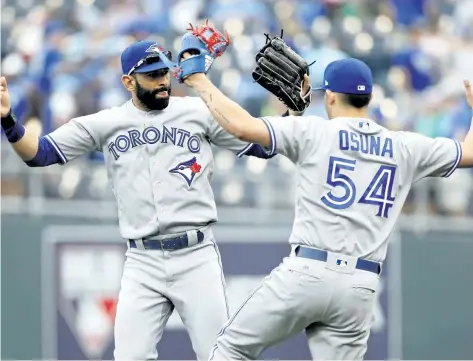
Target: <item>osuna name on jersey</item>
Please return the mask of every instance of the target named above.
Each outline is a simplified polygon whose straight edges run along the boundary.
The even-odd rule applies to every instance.
[[[345,130],[339,130],[339,147],[341,151],[346,151],[348,150],[372,155],[393,158],[393,142],[391,138],[387,137],[386,138],[378,136],[362,134]],[[360,128],[369,127],[371,123],[362,121],[358,123]]]

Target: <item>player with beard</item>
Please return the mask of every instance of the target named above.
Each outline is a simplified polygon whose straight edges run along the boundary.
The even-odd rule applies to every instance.
[[[128,247],[122,278],[115,323],[115,360],[141,360],[157,358],[156,345],[161,338],[165,326],[174,309],[178,312],[187,330],[198,359],[207,359],[218,331],[228,317],[225,284],[219,252],[214,240],[211,225],[217,221],[216,205],[210,184],[214,166],[212,144],[234,151],[238,156],[249,155],[268,158],[267,153],[262,147],[239,140],[225,131],[211,115],[207,107],[199,97],[171,97],[170,71],[160,57],[158,50],[163,51],[164,56],[171,58],[171,54],[155,42],[141,41],[129,46],[121,55],[122,83],[131,95],[131,99],[121,106],[73,119],[49,134],[39,138],[16,121],[10,109],[10,96],[5,78],[1,78],[1,124],[8,140],[21,158],[28,166],[43,167],[58,163],[64,164],[90,151],[97,150],[103,152],[110,183],[117,201],[120,232]]]
[[[135,104],[139,104],[148,110],[163,110],[168,106],[171,93],[171,89],[170,78],[168,69],[160,69],[152,72],[139,74],[132,74],[131,77],[135,80],[136,99],[134,99]],[[141,85],[149,82],[151,87],[154,79],[165,78],[165,82],[169,85],[162,85],[160,84],[158,88],[153,90],[148,90],[146,87]],[[123,81],[128,90],[127,81],[126,77]]]

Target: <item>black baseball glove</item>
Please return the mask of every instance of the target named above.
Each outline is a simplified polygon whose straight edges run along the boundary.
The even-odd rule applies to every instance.
[[[309,66],[305,60],[291,49],[283,40],[281,31],[281,37],[276,36],[272,38],[266,33],[266,43],[259,51],[256,56],[256,61],[257,65],[252,74],[253,79],[259,84],[277,97],[290,109],[298,112],[302,112],[309,106],[311,98],[311,88],[304,98],[301,93],[304,74],[309,75]]]

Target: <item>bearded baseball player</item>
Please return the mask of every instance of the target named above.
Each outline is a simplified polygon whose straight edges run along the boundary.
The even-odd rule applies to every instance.
[[[256,143],[287,157],[297,165],[297,190],[294,225],[289,241],[293,250],[251,294],[221,329],[210,355],[210,360],[257,359],[265,349],[305,330],[313,359],[328,360],[355,360],[364,358],[373,317],[373,307],[383,262],[386,256],[389,237],[412,185],[425,177],[448,177],[458,168],[473,167],[473,125],[462,143],[446,138],[431,138],[410,132],[390,131],[368,118],[368,108],[372,95],[372,74],[368,66],[361,61],[351,58],[336,61],[328,65],[324,73],[324,99],[329,121],[316,117],[275,117],[255,118],[219,91],[204,74],[194,74],[182,79],[197,92],[223,128],[243,141]],[[303,76],[290,71],[298,67],[287,56],[290,50],[282,51],[284,45],[281,39],[271,39],[257,56],[259,80],[273,85],[274,93],[288,93],[294,81],[302,82]],[[467,102],[473,109],[473,96],[470,82],[464,81]],[[193,58],[191,54],[183,54],[176,66],[182,66]],[[274,72],[284,73],[287,84],[275,81]]]
[[[1,124],[8,140],[18,155],[30,167],[43,167],[58,163],[64,164],[94,149],[103,152],[110,182],[117,202],[120,231],[128,246],[120,290],[115,323],[115,344],[114,357],[118,360],[142,360],[158,359],[157,346],[171,313],[176,309],[186,327],[198,360],[207,358],[219,330],[229,316],[221,260],[211,227],[217,220],[216,207],[210,182],[214,167],[211,144],[235,151],[238,156],[249,155],[265,158],[272,157],[261,146],[242,141],[226,132],[214,119],[199,97],[171,97],[170,71],[163,59],[171,59],[171,53],[155,42],[139,41],[126,48],[121,56],[123,86],[131,93],[131,99],[123,105],[71,120],[48,135],[39,138],[16,121],[11,111],[6,79],[1,77]],[[181,75],[207,72],[215,58],[223,53],[229,43],[228,38],[221,34],[209,40],[212,29],[199,29],[210,31],[183,37],[181,50],[200,53],[178,70]]]

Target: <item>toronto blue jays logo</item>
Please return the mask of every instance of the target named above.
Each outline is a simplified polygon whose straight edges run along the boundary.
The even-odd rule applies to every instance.
[[[156,43],[152,45],[146,50],[146,52],[159,53],[159,51],[165,52],[165,49],[157,43]]]
[[[197,163],[196,157],[193,157],[193,158],[187,161],[182,162],[178,164],[173,168],[168,171],[171,173],[178,174],[184,178],[188,185],[190,187],[196,175],[196,174],[200,173],[201,167],[201,165]]]

